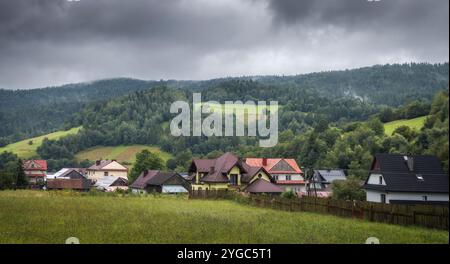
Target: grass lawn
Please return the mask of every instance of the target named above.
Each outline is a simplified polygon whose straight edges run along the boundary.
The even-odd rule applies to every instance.
[[[188,200],[185,196],[167,196],[115,197],[82,195],[74,193],[35,191],[1,191],[0,196],[0,243],[64,243],[66,238],[74,236],[80,239],[80,243],[364,243],[367,238],[373,236],[379,238],[381,243],[448,243],[448,232],[414,227],[407,227],[367,222],[360,220],[302,212],[286,212],[248,206],[229,201]]]
[[[246,122],[248,116],[251,116],[251,118],[257,118],[258,116],[258,111],[260,111],[263,109],[267,109],[271,111],[278,111],[281,106],[278,105],[277,107],[272,107],[268,104],[265,106],[258,106],[255,102],[256,110],[257,111],[255,114],[251,114],[247,112],[245,112],[246,107],[244,105],[224,104],[210,104],[211,109],[214,111],[221,109],[224,114],[229,115],[234,113],[235,109],[238,111],[244,111],[244,118]],[[194,106],[195,109],[198,109],[201,105],[206,103],[199,103]]]
[[[118,146],[99,146],[87,149],[76,154],[76,158],[79,160],[87,159],[93,161],[100,159],[115,159],[119,162],[123,162],[127,164],[131,164],[135,162],[135,155],[142,150],[147,149],[152,152],[158,155],[165,161],[173,157],[171,154],[163,151],[158,148],[159,147],[140,145],[135,145],[127,146],[122,145]]]
[[[420,117],[412,119],[407,120],[407,119],[393,121],[384,124],[385,132],[385,134],[389,136],[393,134],[394,130],[401,126],[408,126],[413,129],[417,130],[417,131],[421,129],[423,126],[427,117],[428,116],[422,116],[424,117]]]
[[[36,150],[41,145],[44,138],[49,138],[47,139],[55,140],[68,135],[75,134],[81,129],[81,127],[77,127],[66,131],[59,131],[44,135],[32,138],[30,138],[14,143],[8,145],[0,148],[0,152],[7,151],[12,152],[16,154],[21,158],[29,158],[37,155]],[[31,145],[29,144],[30,140],[34,143]]]

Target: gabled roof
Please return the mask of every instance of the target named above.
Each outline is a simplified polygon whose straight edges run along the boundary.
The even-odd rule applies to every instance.
[[[407,163],[407,159],[413,160],[413,173],[418,173],[445,174],[442,167],[441,163],[436,156],[428,155],[413,155],[393,154],[389,154],[385,153],[383,154],[376,154],[373,161],[371,170],[377,170],[387,172],[396,172],[407,173],[411,172],[409,168]]]
[[[449,193],[449,176],[443,170],[440,162],[437,157],[428,155],[415,155],[411,156],[396,154],[376,154],[372,166],[372,172],[382,174],[387,185],[368,184],[368,178],[366,181],[364,187],[366,189],[385,191],[412,192],[443,193]]]
[[[245,161],[249,166],[256,167],[263,167],[270,173],[303,173],[301,169],[299,167],[295,159],[275,158],[246,158]]]
[[[105,189],[111,186],[115,183],[117,182],[121,182],[126,185],[128,183],[127,179],[121,178],[123,177],[113,176],[105,176],[100,178],[99,178],[95,184],[96,187],[99,188],[103,188]]]
[[[81,176],[86,178],[85,174],[81,171],[83,171],[83,169],[77,168],[62,168],[62,169],[51,175],[47,175],[47,178],[63,178],[67,176],[69,174],[74,171],[80,175]]]
[[[173,177],[179,176],[183,181],[185,179],[177,173],[175,172],[165,172],[157,170],[148,170],[147,172],[143,171],[131,186],[133,188],[140,189],[144,189],[149,185],[162,185],[168,180]]]
[[[253,193],[282,193],[283,189],[276,185],[261,178],[259,178],[250,184],[245,190],[246,192]]]
[[[242,183],[246,183],[250,182],[253,177],[257,174],[262,171],[263,172],[269,177],[271,177],[270,173],[267,172],[264,168],[265,167],[252,167],[245,163],[242,164],[245,169],[246,172],[241,175],[241,181]]]
[[[336,180],[346,180],[346,176],[344,171],[340,169],[331,169],[329,170],[314,170],[314,177],[316,181],[320,182],[331,183]]]
[[[115,160],[98,160],[92,165],[87,169],[90,170],[101,170],[106,166],[114,162],[115,162],[125,168],[123,169],[119,169],[124,171],[128,169],[127,168],[119,163]]]
[[[31,170],[46,171],[47,169],[47,164],[46,160],[26,160],[24,161],[23,162],[23,166],[24,170]]]

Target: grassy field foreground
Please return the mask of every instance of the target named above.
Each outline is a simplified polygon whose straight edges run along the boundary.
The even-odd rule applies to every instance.
[[[364,243],[367,238],[373,236],[379,238],[381,243],[448,243],[448,232],[414,227],[406,227],[368,222],[311,213],[285,212],[248,206],[229,201],[188,200],[185,196],[167,196],[115,197],[83,195],[71,193],[35,191],[1,191],[0,196],[0,243],[64,243],[66,238],[74,236],[80,239],[80,243]]]

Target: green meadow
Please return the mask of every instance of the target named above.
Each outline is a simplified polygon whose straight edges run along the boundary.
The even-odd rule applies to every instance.
[[[135,161],[135,157],[137,153],[145,149],[146,149],[158,155],[165,163],[168,159],[173,158],[171,154],[163,151],[159,148],[154,146],[138,145],[133,145],[127,146],[121,145],[119,146],[98,146],[87,149],[76,154],[76,158],[79,160],[85,160],[85,159],[93,161],[100,159],[115,159],[119,162],[122,162],[126,164],[133,164]]]
[[[447,231],[373,223],[355,219],[351,219],[313,213],[276,211],[272,209],[254,207],[230,201],[216,200],[190,200],[185,196],[164,196],[160,195],[132,196],[114,196],[102,194],[95,195],[66,192],[26,191],[0,191],[0,243],[64,243],[68,237],[78,237],[81,243],[210,243],[351,243],[362,244],[369,237],[378,237],[381,243],[437,243],[448,244],[449,235]]]
[[[12,152],[16,154],[21,158],[30,158],[37,155],[36,150],[41,145],[43,140],[47,138],[51,140],[55,140],[66,136],[78,133],[81,127],[76,127],[66,131],[58,131],[48,134],[19,141],[0,148],[0,153],[5,151]],[[30,140],[31,142],[33,144],[30,144]]]
[[[415,130],[419,131],[423,126],[426,120],[427,116],[422,116],[424,117],[420,117],[412,119],[406,119],[398,120],[386,123],[384,125],[386,135],[392,135],[395,130],[396,129],[401,126],[407,126]]]

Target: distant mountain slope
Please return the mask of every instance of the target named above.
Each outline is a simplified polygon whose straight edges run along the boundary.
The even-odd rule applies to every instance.
[[[331,120],[338,120],[343,117],[360,119],[372,114],[374,110],[367,103],[376,106],[381,104],[396,107],[413,100],[423,100],[430,101],[435,93],[448,87],[449,63],[443,64],[409,64],[376,66],[350,70],[323,72],[292,76],[256,76],[214,79],[205,81],[147,81],[123,78],[97,81],[89,83],[71,84],[58,87],[16,91],[0,90],[0,146],[25,138],[79,125],[84,117],[77,115],[87,105],[95,104],[96,109],[102,108],[102,104],[116,98],[122,98],[128,94],[160,86],[183,90],[189,94],[194,91],[203,92],[205,100],[225,100],[229,99],[252,100],[278,100],[280,105],[286,105],[285,110],[292,111],[294,116],[300,113],[314,113],[320,116],[326,113]],[[159,98],[150,98],[151,103]]]
[[[97,81],[88,83],[70,84],[58,87],[52,87],[28,90],[4,90],[0,89],[0,124],[0,146],[12,142],[25,138],[43,134],[56,130],[64,128],[65,124],[71,123],[72,115],[81,110],[87,103],[106,101],[112,98],[120,97],[135,91],[147,89],[151,87],[155,82],[121,78],[122,79],[114,79]],[[2,143],[2,136],[4,143]]]

